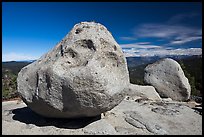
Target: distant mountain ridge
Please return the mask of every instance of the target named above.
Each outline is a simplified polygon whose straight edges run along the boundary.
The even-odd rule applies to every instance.
[[[19,61],[2,61],[2,63],[11,63],[14,62],[12,63],[17,62],[29,62],[31,63],[37,60],[21,60]]]
[[[144,65],[156,62],[156,61],[161,59],[164,58],[171,58],[177,61],[182,59],[193,58],[202,58],[202,55],[191,55],[193,56],[185,55],[176,55],[178,56],[172,55],[169,55],[165,56],[152,56],[148,57],[150,56],[142,57],[126,57],[127,63],[129,68],[130,67],[134,67],[142,65]]]

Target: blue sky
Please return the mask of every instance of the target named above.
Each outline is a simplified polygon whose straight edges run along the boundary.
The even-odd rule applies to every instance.
[[[96,21],[106,26],[120,46],[122,47],[126,57],[133,56],[148,56],[172,54],[202,54],[202,7],[201,2],[123,2],[15,2],[2,2],[2,61],[19,60],[25,60],[36,59],[38,58],[53,48],[72,28],[75,24],[84,21]]]

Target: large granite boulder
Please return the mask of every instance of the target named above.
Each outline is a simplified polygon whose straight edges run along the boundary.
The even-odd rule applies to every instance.
[[[22,97],[23,101],[34,111],[37,113],[47,117],[66,118],[89,117],[98,115],[106,111],[110,110],[117,105],[123,100],[124,96],[121,92],[125,91],[129,84],[129,77],[126,60],[123,54],[122,50],[106,27],[98,23],[90,22],[82,22],[75,25],[68,35],[65,36],[63,40],[56,45],[53,49],[36,61],[25,67],[19,72],[17,80],[18,86],[18,91]]]
[[[169,58],[164,58],[166,59],[162,59],[152,64],[148,65],[145,69],[145,73],[144,80],[146,83],[151,85],[154,86],[161,97],[168,97],[174,100],[181,101],[185,101],[189,99],[191,91],[191,88],[187,78],[186,78],[182,69],[178,63],[174,60]]]

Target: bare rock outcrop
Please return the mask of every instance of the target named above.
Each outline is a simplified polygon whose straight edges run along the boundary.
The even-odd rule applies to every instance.
[[[98,23],[90,22],[82,22],[75,25],[68,35],[50,51],[39,59],[31,64],[25,67],[19,72],[17,80],[18,86],[18,91],[21,95],[24,102],[34,111],[39,114],[47,117],[66,118],[89,117],[99,115],[104,112],[110,110],[121,102],[124,97],[121,93],[129,86],[129,77],[126,60],[123,54],[122,50],[106,27]]]
[[[165,58],[147,66],[145,69],[145,73],[144,80],[146,83],[151,85],[154,86],[157,91],[161,97],[168,97],[174,100],[181,101],[185,101],[189,99],[190,98],[191,88],[188,80],[185,76],[183,71],[179,64],[174,60],[169,58]]]
[[[193,109],[188,106],[188,102],[169,101],[159,102],[145,101],[147,102],[136,102],[132,100],[126,100],[124,99],[121,103],[109,111],[106,112],[104,117],[100,117],[96,118],[88,117],[81,119],[55,119],[43,117],[35,113],[27,107],[25,103],[21,102],[14,101],[2,102],[2,135],[27,135],[92,135],[202,135],[202,116]]]

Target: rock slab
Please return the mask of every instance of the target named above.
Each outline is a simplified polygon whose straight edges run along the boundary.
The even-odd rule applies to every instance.
[[[92,120],[89,118],[91,121],[90,123],[87,118],[83,120],[79,119],[52,119],[43,117],[33,112],[27,107],[25,103],[21,102],[18,103],[15,101],[2,102],[2,135],[43,135],[102,135],[158,135],[202,135],[202,115],[198,114],[195,110],[190,108],[186,102],[179,102],[175,101],[165,102],[151,102],[153,101],[141,102],[140,103],[130,100],[123,100],[121,103],[106,113],[104,117],[100,119]]]
[[[130,84],[129,86],[129,90],[124,94],[131,97],[129,98],[134,98],[132,99],[140,97],[146,99],[154,101],[160,101],[162,100],[159,95],[156,91],[154,87],[152,86],[143,86],[134,84]]]
[[[53,49],[36,61],[25,67],[19,72],[17,80],[18,90],[24,102],[35,112],[46,117],[65,118],[92,117],[112,109],[122,101],[124,97],[121,93],[128,87],[129,81],[129,77],[126,60],[123,54],[122,50],[106,27],[98,23],[92,22],[82,22],[75,25],[71,31],[67,34],[63,40],[56,45]]]
[[[174,100],[181,101],[185,101],[189,99],[190,97],[191,92],[191,88],[188,80],[185,76],[183,71],[179,64],[175,60],[168,58],[164,58],[166,59],[162,59],[152,64],[148,65],[145,69],[144,81],[148,84],[149,84],[155,87],[155,88],[161,97],[168,97]]]

